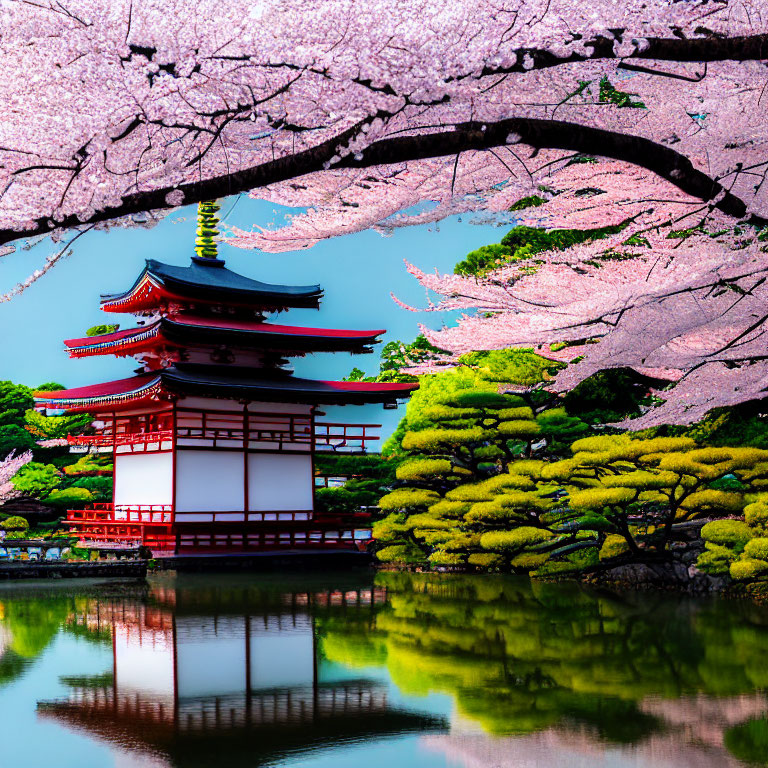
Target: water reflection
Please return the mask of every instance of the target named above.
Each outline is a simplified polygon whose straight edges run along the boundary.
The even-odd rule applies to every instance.
[[[40,659],[59,670],[50,696],[37,696],[37,723],[62,728],[86,742],[107,745],[124,764],[171,768],[227,765],[326,765],[361,754],[369,768],[399,763],[398,768],[427,765],[472,768],[546,768],[563,765],[596,768],[704,768],[768,763],[768,609],[746,602],[683,599],[660,595],[593,593],[570,584],[538,584],[515,578],[381,573],[376,575],[281,578],[161,576],[142,586],[0,591],[0,686],[23,682]],[[54,641],[59,636],[90,642],[111,652],[112,665],[82,675]]]
[[[335,747],[348,742],[406,733],[445,730],[443,718],[390,707],[386,690],[380,682],[363,677],[341,680],[326,679],[318,657],[316,616],[331,612],[367,614],[386,598],[383,591],[370,586],[344,590],[328,588],[286,592],[243,586],[233,581],[183,580],[153,583],[145,599],[87,600],[69,622],[101,636],[109,627],[114,661],[112,674],[91,679],[62,678],[71,688],[66,699],[38,703],[39,714],[134,751],[165,757],[171,767],[220,765],[223,748],[231,765],[260,765],[321,747]]]

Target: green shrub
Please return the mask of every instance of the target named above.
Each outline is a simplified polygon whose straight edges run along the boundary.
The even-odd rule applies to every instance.
[[[44,500],[45,503],[63,507],[70,506],[78,507],[93,501],[93,495],[87,489],[83,488],[70,487],[65,489],[57,489],[51,492]]]
[[[498,423],[498,431],[500,434],[514,438],[526,438],[531,437],[539,433],[540,429],[539,425],[535,421],[529,420],[511,420]]]
[[[738,581],[743,580],[750,580],[759,577],[768,571],[768,562],[760,560],[746,558],[748,559],[738,560],[730,564],[730,574],[733,579]]]
[[[706,549],[697,559],[697,567],[702,571],[711,575],[724,575],[729,573],[731,564],[736,561],[738,555],[730,548],[708,542],[705,545]]]
[[[377,552],[376,556],[379,561],[385,563],[416,564],[423,563],[425,559],[423,553],[414,546],[403,544],[385,547]]]
[[[535,570],[548,561],[548,555],[543,553],[523,553],[518,555],[517,555],[511,559],[511,566],[523,570]]]
[[[752,533],[746,523],[741,521],[728,519],[730,520],[719,520],[708,523],[702,527],[701,534],[702,538],[707,542],[732,547],[737,553],[741,552],[746,544],[752,537]]]
[[[0,522],[0,528],[6,531],[27,531],[29,528],[29,522],[24,517],[18,516],[11,516]]]
[[[569,498],[571,507],[575,508],[592,509],[599,509],[611,504],[624,504],[633,500],[635,496],[635,492],[631,489],[625,488],[592,488],[584,490],[571,492]]]
[[[761,532],[768,532],[768,504],[761,501],[749,504],[744,509],[744,515],[746,523],[751,527]]]
[[[768,752],[768,719],[764,718],[754,719],[730,728],[725,731],[724,738],[725,745],[730,753],[745,764],[758,765],[766,765]]]
[[[429,562],[434,565],[449,566],[454,566],[463,565],[465,561],[465,555],[460,553],[452,552],[446,552],[441,550],[437,550],[428,557]]]
[[[438,458],[434,459],[422,458],[417,458],[405,462],[398,467],[396,471],[396,477],[401,480],[417,480],[423,478],[429,478],[436,475],[443,475],[452,472],[452,465],[450,461]]]
[[[768,561],[768,538],[760,537],[749,540],[744,549],[744,555],[749,558],[764,560]]]

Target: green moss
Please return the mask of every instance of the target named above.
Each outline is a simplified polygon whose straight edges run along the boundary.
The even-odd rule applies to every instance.
[[[546,563],[548,559],[548,555],[543,553],[542,554],[530,553],[523,553],[511,558],[510,565],[514,568],[527,571],[534,570]]]

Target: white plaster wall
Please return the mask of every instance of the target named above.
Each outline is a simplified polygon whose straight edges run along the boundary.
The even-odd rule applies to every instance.
[[[279,627],[273,620],[265,627],[263,621],[253,617],[250,624],[251,680],[251,689],[284,688],[299,686],[311,686],[313,682],[314,655],[313,634],[311,620],[307,617],[296,617],[296,624],[292,627],[281,620]]]
[[[313,481],[311,456],[298,455],[262,454],[256,453],[248,456],[249,511],[311,510],[313,506]]]
[[[177,451],[176,482],[176,511],[187,512],[241,511],[244,507],[244,462],[242,453],[233,451],[186,451],[181,449]]]
[[[118,455],[115,458],[115,486],[114,501],[115,505],[160,505],[172,503],[172,453],[156,453],[152,454]]]

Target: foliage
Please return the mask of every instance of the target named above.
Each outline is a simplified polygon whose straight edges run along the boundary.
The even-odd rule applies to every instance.
[[[700,569],[708,573],[720,575],[729,574],[732,579],[738,582],[768,582],[768,531],[765,526],[768,519],[768,503],[760,497],[744,507],[744,521],[731,519],[712,522],[704,526],[701,533],[706,549],[698,559],[697,564]]]
[[[419,334],[412,343],[406,344],[398,340],[389,342],[381,348],[379,372],[376,376],[367,376],[364,371],[356,367],[342,380],[347,381],[382,382],[417,382],[417,377],[400,370],[410,365],[421,363],[440,351],[426,340],[425,335]]]
[[[654,745],[651,735],[672,732],[677,739],[682,706],[694,739],[704,728],[714,742],[719,728],[761,712],[768,638],[764,612],[742,601],[707,601],[691,610],[690,602],[663,595],[649,596],[590,591],[574,583],[549,584],[515,577],[381,572],[376,575],[376,585],[387,590],[388,600],[371,611],[345,612],[343,617],[319,622],[319,643],[328,661],[347,662],[343,654],[353,647],[355,657],[386,667],[393,683],[406,694],[423,696],[433,692],[451,697],[457,715],[471,724],[477,734],[506,735],[577,729],[582,747],[604,748],[604,743]],[[726,745],[739,759],[764,760],[766,728],[761,725],[726,730]],[[737,704],[715,724],[710,707],[725,711],[727,697]],[[689,696],[701,705],[694,711],[685,706]],[[494,561],[483,559],[477,565],[489,569]]]
[[[623,223],[618,225],[588,229],[554,229],[550,230],[522,225],[516,226],[505,235],[499,245],[484,246],[468,254],[461,262],[457,263],[454,269],[455,274],[481,277],[507,264],[529,258],[534,255],[545,251],[566,249],[576,244],[601,239],[621,231],[627,225]],[[536,196],[519,201],[536,199]]]
[[[489,550],[497,555],[488,567],[545,574],[609,566],[618,559],[641,561],[670,557],[676,541],[685,541],[690,522],[741,514],[746,505],[756,526],[768,522],[768,509],[747,504],[747,497],[768,484],[768,451],[753,448],[701,447],[691,437],[639,436],[604,434],[572,439],[589,431],[585,423],[561,410],[537,407],[533,400],[486,390],[459,390],[441,398],[431,395],[444,378],[449,384],[454,373],[436,374],[422,396],[427,405],[415,397],[406,416],[401,446],[411,457],[402,462],[397,476],[401,486],[381,498],[381,508],[394,513],[374,527],[374,536],[389,545],[406,545],[411,563],[418,548],[425,563],[481,565],[484,560],[472,556]],[[700,565],[714,573],[734,572],[733,564],[753,534],[746,522],[728,518],[705,523],[702,533],[706,548]],[[750,551],[751,574],[760,572],[752,561],[763,552],[755,543]],[[569,459],[551,452],[569,443]],[[389,549],[389,563],[395,560],[396,551]]]
[[[356,455],[352,454],[318,454],[315,459],[315,470],[317,475],[347,478],[342,487],[318,488],[315,497],[315,510],[322,514],[346,514],[359,512],[361,508],[376,506],[383,490],[395,480],[395,473],[398,461],[386,460],[379,454]]]
[[[70,488],[57,489],[53,490],[42,500],[47,504],[64,508],[79,508],[94,501],[94,496],[88,489],[80,487],[68,487]]]
[[[605,103],[611,103],[621,108],[635,108],[646,109],[645,104],[641,100],[633,101],[631,97],[635,94],[630,94],[616,89],[610,82],[608,78],[605,76],[601,78],[599,85],[599,101]]]
[[[610,369],[595,373],[566,393],[563,398],[563,404],[569,414],[577,416],[584,421],[590,423],[604,423],[615,422],[639,414],[648,394],[650,380],[628,369]]]
[[[731,754],[746,764],[763,766],[768,765],[768,720],[764,718],[756,718],[730,728],[725,733],[725,744]]]
[[[0,522],[0,528],[6,531],[25,531],[29,529],[29,522],[24,517],[18,516],[11,516]]]
[[[119,324],[101,324],[90,327],[86,331],[86,336],[91,337],[109,334],[119,330]],[[41,391],[52,391],[47,385],[41,385],[38,389]],[[62,385],[61,389],[65,389]]]
[[[0,426],[24,426],[26,413],[34,404],[32,390],[25,386],[15,384],[9,381],[0,381]]]
[[[14,487],[21,493],[38,498],[44,497],[61,483],[61,474],[53,465],[36,462],[30,462],[19,470],[12,480]]]
[[[50,392],[55,391],[60,391],[66,389],[64,385],[58,382],[50,381],[52,382],[45,382],[34,388],[34,391],[46,391]]]

